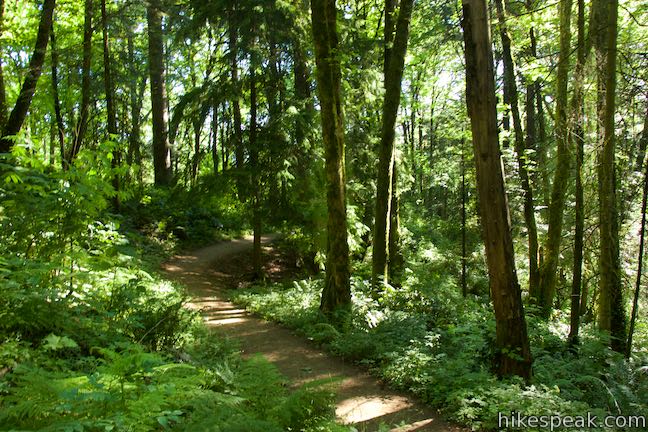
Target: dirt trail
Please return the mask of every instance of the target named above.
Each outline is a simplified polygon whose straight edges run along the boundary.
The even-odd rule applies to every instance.
[[[409,396],[384,388],[380,382],[361,369],[338,358],[328,355],[303,338],[276,324],[259,319],[232,303],[224,300],[220,290],[232,284],[233,277],[223,262],[251,249],[252,241],[250,237],[219,244],[174,257],[171,261],[163,265],[163,269],[172,278],[185,284],[194,298],[192,304],[202,310],[207,324],[228,337],[238,339],[244,356],[260,353],[271,362],[295,385],[316,379],[334,377],[341,379],[337,396],[336,415],[341,422],[354,425],[359,431],[376,431],[381,423],[392,425],[394,431],[457,431],[461,430],[444,422],[434,410],[417,402]],[[264,236],[263,243],[271,242],[275,236]]]

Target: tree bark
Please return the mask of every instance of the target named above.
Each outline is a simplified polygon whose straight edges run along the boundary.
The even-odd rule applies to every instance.
[[[13,145],[13,141],[10,137],[15,136],[21,129],[28,113],[38,80],[41,74],[51,30],[55,5],[55,0],[44,0],[41,16],[34,49],[30,62],[28,72],[24,80],[19,94],[13,109],[6,122],[3,126],[2,135],[0,139],[0,153],[9,153]]]
[[[571,20],[572,0],[561,0],[559,4],[560,28],[560,51],[557,69],[556,83],[557,87],[556,97],[555,123],[557,148],[556,153],[557,165],[555,170],[548,216],[548,233],[544,245],[544,260],[543,265],[540,269],[540,283],[538,303],[543,317],[548,318],[551,313],[556,287],[556,276],[562,236],[563,215],[565,204],[567,183],[569,178],[570,156],[567,117],[567,86],[571,48]]]
[[[312,29],[315,49],[316,71],[325,154],[325,163],[328,215],[327,226],[328,232],[326,274],[321,300],[320,311],[331,316],[335,310],[350,307],[351,300],[349,254],[347,230],[344,140],[344,121],[341,94],[341,70],[339,54],[335,0],[311,0]]]
[[[162,14],[159,0],[150,0],[147,9],[147,15],[149,42],[149,67],[152,113],[154,174],[156,186],[170,186],[173,180],[173,174],[171,160],[171,148],[168,135],[168,118],[166,84],[164,62],[164,51],[162,21]]]
[[[619,251],[618,217],[616,196],[615,149],[615,119],[616,73],[618,0],[605,0],[605,14],[607,19],[606,40],[605,94],[603,115],[601,119],[603,131],[603,142],[601,143],[598,166],[600,251],[599,268],[600,273],[599,286],[600,293],[598,322],[601,330],[609,331],[611,336],[611,348],[616,351],[624,353],[626,348],[626,322],[621,281],[621,271]]]
[[[392,51],[389,55],[389,61],[385,78],[385,94],[382,112],[382,125],[378,167],[377,188],[373,242],[372,281],[376,288],[380,284],[389,282],[388,257],[388,247],[390,228],[390,221],[394,156],[395,127],[401,93],[401,84],[403,73],[409,33],[409,27],[413,6],[413,0],[402,0],[400,7]]]
[[[530,379],[532,362],[520,290],[516,273],[508,204],[504,184],[502,161],[499,148],[493,59],[488,12],[486,0],[462,0],[463,14],[462,24],[464,29],[466,68],[466,98],[471,124],[483,234],[490,280],[491,293],[496,319],[496,342],[497,346],[496,367],[499,376],[518,375],[526,379]]]

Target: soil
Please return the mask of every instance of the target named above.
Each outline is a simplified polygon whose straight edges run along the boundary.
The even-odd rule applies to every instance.
[[[311,342],[274,323],[268,322],[225,300],[224,290],[241,287],[250,283],[252,238],[250,237],[221,243],[177,256],[163,265],[164,271],[173,279],[185,284],[193,298],[192,306],[202,311],[206,324],[226,337],[237,339],[244,356],[262,355],[277,367],[294,387],[315,379],[338,378],[336,413],[338,420],[345,424],[351,424],[359,431],[377,431],[381,424],[388,425],[392,431],[461,431],[462,429],[444,422],[436,411],[415,400],[412,396],[387,389],[384,384],[361,368],[322,351]],[[269,280],[281,280],[300,272],[292,259],[269,245],[278,235],[263,236],[264,273]]]

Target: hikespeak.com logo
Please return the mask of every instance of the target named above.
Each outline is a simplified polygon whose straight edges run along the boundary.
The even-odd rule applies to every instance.
[[[498,428],[501,430],[514,430],[539,429],[553,431],[572,429],[578,429],[582,430],[607,428],[605,429],[629,429],[646,430],[646,417],[642,415],[610,416],[601,417],[588,412],[583,415],[528,415],[513,411],[509,413],[498,413]]]

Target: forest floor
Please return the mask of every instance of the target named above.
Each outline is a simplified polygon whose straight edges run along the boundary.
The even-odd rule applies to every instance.
[[[245,357],[261,354],[276,367],[289,381],[291,386],[298,386],[313,380],[331,378],[338,380],[336,406],[336,416],[341,423],[353,425],[358,431],[378,431],[381,424],[391,426],[387,430],[402,432],[409,431],[460,431],[461,429],[444,422],[436,411],[418,402],[410,396],[387,389],[384,384],[361,368],[318,349],[315,344],[274,323],[258,318],[226,300],[225,290],[239,287],[249,282],[251,271],[251,258],[252,238],[248,237],[218,244],[176,256],[162,266],[164,271],[173,279],[182,283],[187,287],[192,298],[191,306],[202,311],[206,324],[224,336],[237,341]],[[263,237],[264,272],[270,281],[284,279],[294,274],[295,267],[271,243],[277,236],[269,235]]]

